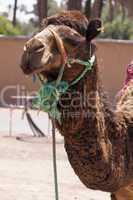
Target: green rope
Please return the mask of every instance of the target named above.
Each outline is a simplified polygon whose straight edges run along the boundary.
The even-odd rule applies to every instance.
[[[56,155],[56,141],[55,126],[55,122],[56,121],[52,120],[52,140],[53,138],[52,143],[53,157],[53,164],[54,174],[54,178],[55,192],[55,199],[58,200],[59,200],[58,184],[58,182],[57,170]]]
[[[47,82],[47,83],[44,81],[42,76],[40,74],[38,77],[41,82],[42,85],[38,92],[38,93],[37,97],[33,100],[33,107],[37,108],[45,112],[47,112],[52,120],[52,142],[53,160],[54,177],[55,193],[55,199],[58,200],[59,200],[58,183],[57,171],[56,154],[56,143],[55,124],[55,120],[57,120],[61,125],[61,114],[57,108],[59,100],[62,94],[66,93],[67,90],[72,86],[78,83],[85,75],[89,70],[91,70],[93,65],[95,61],[95,56],[92,56],[88,61],[84,61],[77,59],[68,59],[67,61],[62,67],[59,73],[57,80],[53,82]],[[77,63],[81,65],[85,66],[85,68],[81,74],[73,81],[69,84],[67,82],[63,81],[61,81],[62,79],[66,63],[70,65],[74,63]],[[35,80],[35,77],[32,78]]]
[[[41,80],[42,85],[38,92],[38,94],[34,100],[33,101],[33,107],[34,107],[45,112],[49,114],[50,118],[51,118],[58,121],[61,125],[61,114],[58,109],[58,103],[60,98],[62,94],[67,93],[65,92],[69,90],[68,89],[78,83],[85,75],[88,71],[92,70],[92,66],[94,65],[95,60],[95,56],[93,55],[88,61],[84,61],[77,59],[68,59],[64,65],[62,67],[59,73],[57,80],[52,82],[47,82],[47,83],[42,80],[42,76],[39,76],[40,82]],[[77,77],[76,77],[74,81],[73,81],[69,84],[65,81],[61,81],[62,79],[66,63],[67,64],[72,65],[73,63],[77,63],[81,65],[85,66],[85,68],[81,74]]]
[[[92,56],[90,60],[86,61],[84,61],[77,59],[72,59],[68,60],[69,64],[76,63],[80,64],[81,65],[85,66],[85,68],[81,74],[77,77],[76,76],[75,80],[70,83],[69,87],[70,87],[78,83],[85,75],[88,71],[92,70],[92,66],[93,66],[95,60],[95,56]]]

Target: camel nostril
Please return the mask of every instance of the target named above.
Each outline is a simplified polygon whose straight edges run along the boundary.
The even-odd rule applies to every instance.
[[[26,43],[24,47],[24,51],[21,59],[21,67],[25,74],[29,74],[33,72],[31,71],[38,70],[39,67],[40,69],[41,61],[42,57],[44,52],[46,48],[46,47],[43,43],[43,42],[38,39],[34,38],[32,39],[28,42]]]
[[[45,50],[45,46],[41,40],[36,38],[34,38],[32,39],[25,44],[24,48],[24,52],[27,53],[31,54],[32,53],[39,53],[44,51]]]
[[[39,52],[37,53],[42,52],[46,49],[45,48],[43,44],[42,44],[41,44],[37,46],[32,50],[35,52]]]
[[[31,53],[39,53],[44,51],[45,50],[45,46],[42,41],[41,41],[38,39],[35,38],[31,40],[30,48],[29,48]]]

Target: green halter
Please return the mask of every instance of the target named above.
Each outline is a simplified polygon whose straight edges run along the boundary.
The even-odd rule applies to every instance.
[[[77,84],[85,75],[88,71],[91,71],[95,61],[95,56],[93,55],[88,61],[84,61],[79,59],[67,59],[67,60],[60,70],[57,80],[52,82],[44,82],[42,78],[41,79],[42,85],[40,89],[39,90],[37,95],[33,101],[33,107],[34,107],[47,113],[48,113],[51,118],[57,120],[61,125],[61,114],[58,109],[58,103],[60,98],[62,94],[66,93],[69,88]],[[74,63],[77,63],[81,65],[85,66],[85,68],[80,75],[79,75],[69,84],[68,82],[64,81],[62,81],[62,79],[64,72],[65,66],[66,64],[70,65]]]

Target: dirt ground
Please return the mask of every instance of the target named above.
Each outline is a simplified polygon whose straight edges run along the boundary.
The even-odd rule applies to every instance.
[[[52,157],[51,137],[43,138],[34,138],[30,136],[24,136],[22,141],[16,140],[15,137],[10,138],[6,136],[0,136],[0,200],[54,200],[54,191]],[[80,182],[77,177],[74,173],[68,162],[66,154],[63,145],[63,139],[58,137],[57,144],[57,150],[58,170],[59,192],[60,200],[110,200],[109,194],[104,193],[90,190],[84,187]]]

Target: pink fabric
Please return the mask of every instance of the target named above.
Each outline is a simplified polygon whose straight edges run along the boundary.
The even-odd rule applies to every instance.
[[[127,70],[127,77],[125,83],[126,86],[130,80],[133,80],[133,61],[128,65]]]
[[[132,79],[133,81],[133,60],[127,67],[127,76],[123,87],[117,95],[116,98],[120,99],[118,98],[121,97],[121,96],[125,90],[128,86],[128,84]]]

